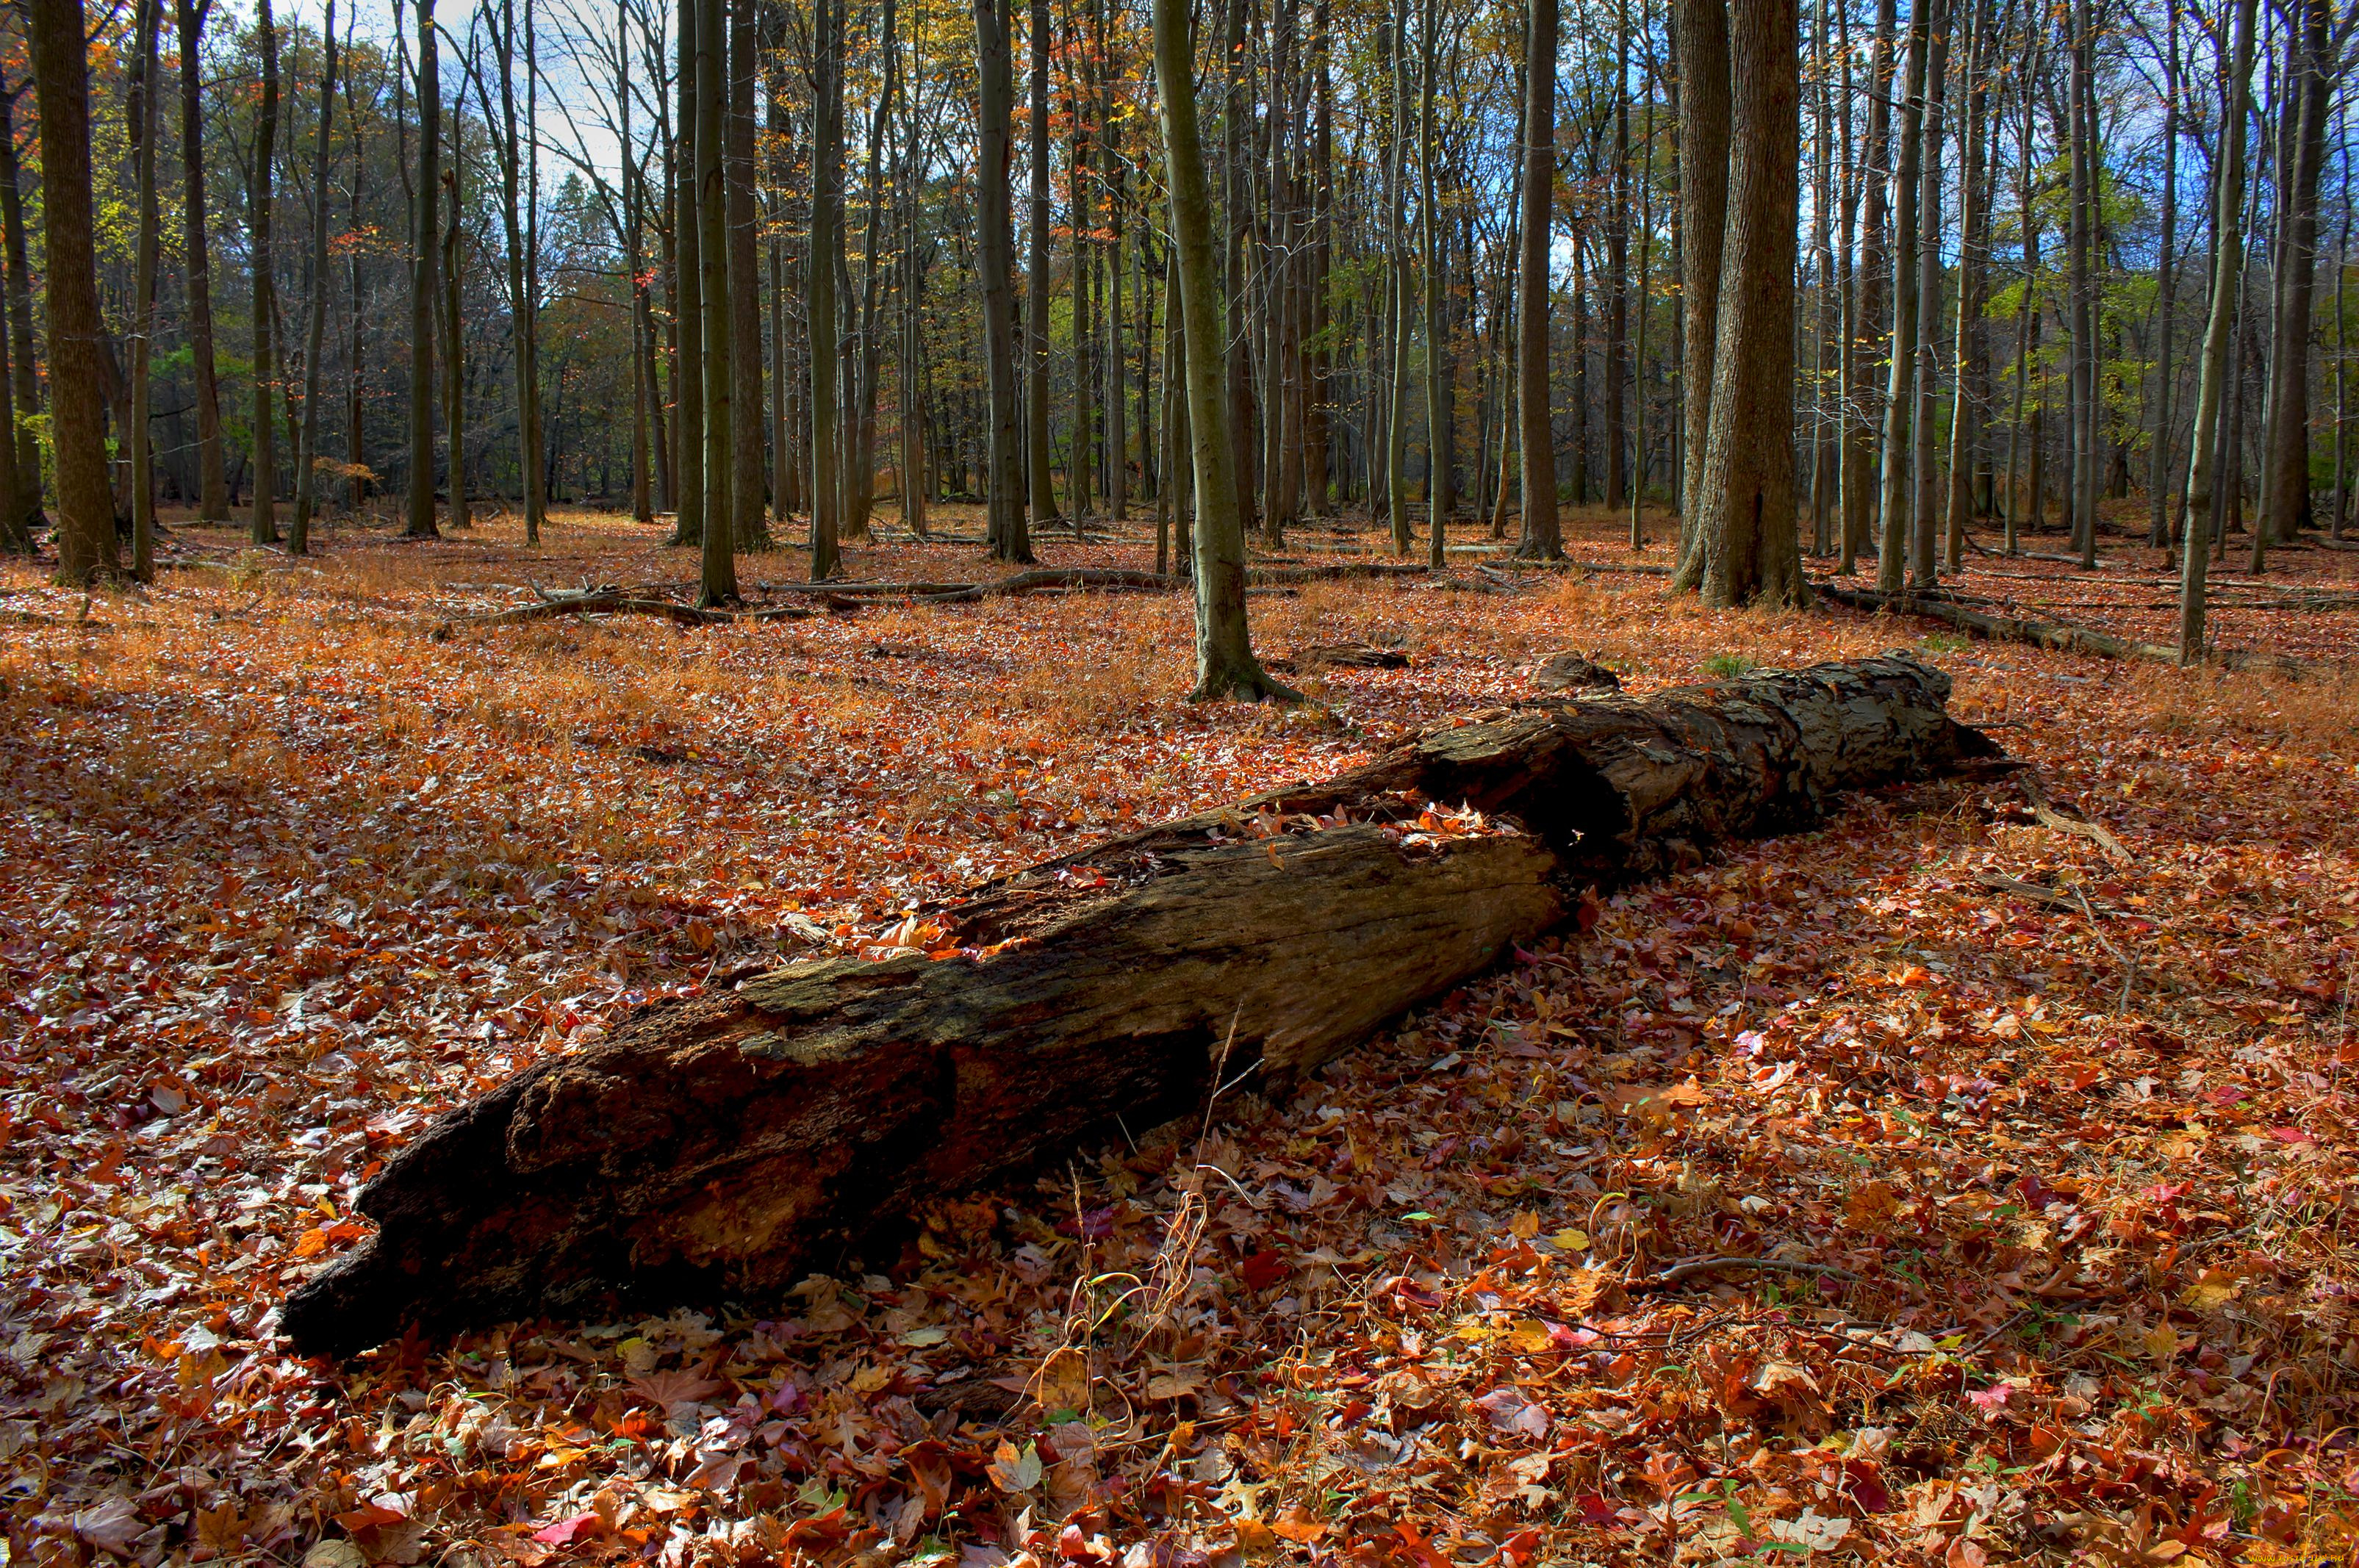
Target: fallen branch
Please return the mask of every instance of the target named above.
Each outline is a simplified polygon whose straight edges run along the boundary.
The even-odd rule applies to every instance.
[[[2114,834],[2103,826],[2090,819],[2076,807],[2060,806],[2049,798],[2034,773],[2027,770],[2014,774],[2014,781],[2038,824],[2053,830],[2083,838],[2097,845],[2105,857],[2118,867],[2134,864],[2134,857]]]
[[[2177,647],[2129,639],[2071,622],[1980,612],[1943,597],[1848,588],[1814,579],[1813,589],[1831,601],[1866,611],[1913,615],[1941,622],[1982,638],[2114,659],[2180,665]],[[2267,670],[2299,677],[2317,673],[2317,665],[2284,655],[2232,649],[2211,649],[2205,654],[2205,663],[2233,671]]]
[[[439,641],[456,630],[513,624],[579,614],[639,614],[658,617],[682,625],[706,625],[728,622],[800,619],[851,611],[855,608],[850,601],[816,607],[799,605],[754,610],[709,609],[662,600],[625,596],[618,592],[545,598],[537,602],[477,615],[444,618],[433,633]]]
[[[281,1323],[302,1353],[344,1353],[383,1341],[411,1323],[445,1327],[540,1313],[601,1311],[611,1296],[653,1301],[773,1292],[922,1200],[1013,1174],[1123,1123],[1135,1130],[1203,1106],[1220,1061],[1284,1085],[1560,922],[1576,891],[1691,863],[1717,841],[1804,827],[1833,810],[1844,792],[1949,771],[1997,748],[1946,715],[1947,676],[1903,655],[1671,690],[1641,702],[1618,696],[1457,720],[1349,773],[1090,847],[991,883],[910,920],[895,957],[804,963],[631,1015],[593,1048],[541,1063],[441,1118],[391,1159],[357,1201],[378,1232],[295,1291]]]
[[[1861,1278],[1857,1273],[1832,1265],[1772,1258],[1745,1257],[1720,1257],[1685,1261],[1655,1275],[1628,1282],[1624,1289],[1634,1292],[1671,1289],[1690,1280],[1729,1271],[1788,1273],[1827,1277],[1853,1282]]]

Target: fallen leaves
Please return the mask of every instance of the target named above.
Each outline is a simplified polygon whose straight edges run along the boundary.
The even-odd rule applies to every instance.
[[[1130,1128],[1049,1180],[940,1206],[908,1247],[731,1313],[523,1325],[321,1369],[279,1357],[267,1312],[288,1283],[360,1236],[352,1194],[437,1111],[649,1004],[785,956],[937,950],[922,899],[1117,829],[1320,773],[1453,712],[1516,699],[1534,654],[1578,643],[1644,687],[1737,645],[1765,665],[1876,649],[1894,629],[1862,618],[1720,617],[1627,582],[1500,596],[1476,625],[1424,587],[1323,583],[1256,609],[1271,646],[1410,639],[1413,666],[1323,675],[1343,722],[1186,705],[1183,603],[1038,599],[690,633],[654,623],[517,627],[427,643],[403,619],[484,545],[456,541],[398,556],[353,538],[224,633],[202,574],[171,574],[96,653],[62,623],[8,633],[0,955],[11,982],[0,1083],[0,1243],[8,1249],[0,1434],[24,1559],[302,1558],[309,1568],[440,1561],[951,1561],[1206,1568],[1224,1556],[1508,1566],[1715,1552],[1927,1562],[2216,1560],[2251,1541],[2332,1543],[2349,1455],[2314,1434],[2348,1424],[2356,1294],[2336,1241],[2351,1197],[2358,773],[2345,697],[2259,681],[2105,669],[2025,649],[1939,649],[1966,710],[2016,722],[2006,740],[2133,858],[2041,824],[2010,789],[1954,783],[1886,793],[1826,827],[1576,904],[1572,925],[1332,1069],[1287,1106],[1233,1093],[1216,1132]],[[570,519],[550,533],[590,580],[640,581],[665,566],[627,525]],[[1423,802],[1396,829],[1437,838],[1510,828],[1451,803]],[[894,549],[870,564],[940,576],[972,554]],[[1682,1259],[1783,1264],[1696,1272],[1648,1290]],[[1304,824],[1238,820],[1274,845]]]

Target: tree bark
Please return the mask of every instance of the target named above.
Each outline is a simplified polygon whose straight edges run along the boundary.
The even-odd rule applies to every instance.
[[[1141,1126],[1199,1108],[1218,1075],[1254,1065],[1272,1083],[1293,1081],[1412,1004],[1462,982],[1560,919],[1573,892],[1691,862],[1716,841],[1807,827],[1833,808],[1841,793],[1940,773],[1997,749],[1944,714],[1948,677],[1902,656],[1625,698],[1582,700],[1438,730],[1355,772],[1112,841],[984,886],[932,915],[943,956],[810,962],[636,1015],[592,1051],[544,1063],[437,1120],[365,1189],[358,1206],[380,1232],[293,1293],[281,1322],[302,1354],[348,1354],[418,1323],[439,1329],[538,1313],[597,1311],[610,1292],[644,1302],[781,1290],[832,1240],[860,1240],[919,1200],[1010,1175],[1112,1125]],[[1436,823],[1427,801],[1462,802],[1481,815]],[[1199,409],[1218,382],[1199,371]]]
[[[1720,276],[1711,414],[1695,525],[1703,546],[1702,599],[1715,606],[1805,603],[1793,483],[1792,403],[1794,286],[1799,205],[1799,70],[1797,0],[1737,0],[1729,12],[1732,119],[1726,228]]]
[[[102,362],[105,329],[97,297],[84,17],[81,0],[33,0],[25,16],[38,97],[46,243],[50,422],[58,503],[59,581],[82,588],[119,571],[108,463]]]

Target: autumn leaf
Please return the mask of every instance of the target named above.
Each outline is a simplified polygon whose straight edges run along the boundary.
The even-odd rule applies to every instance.
[[[1016,1494],[1029,1492],[1039,1485],[1045,1471],[1035,1444],[1027,1442],[1020,1451],[1004,1439],[996,1447],[986,1469],[991,1480],[1003,1492]]]

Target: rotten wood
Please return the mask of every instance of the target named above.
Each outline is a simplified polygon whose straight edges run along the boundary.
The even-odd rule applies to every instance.
[[[394,1155],[357,1201],[378,1231],[306,1282],[286,1302],[281,1325],[302,1354],[347,1354],[403,1332],[645,1303],[770,1294],[922,1201],[1016,1174],[1103,1133],[1201,1110],[1216,1073],[1254,1066],[1273,1085],[1295,1080],[1414,1004],[1458,985],[1556,924],[1580,891],[1696,862],[1717,841],[1805,827],[1836,808],[1845,792],[1952,771],[1997,753],[1985,736],[1948,718],[1946,676],[1902,655],[1627,697],[1532,704],[1460,719],[1347,773],[1092,846],[981,887],[921,916],[922,952],[796,964],[630,1016],[594,1047],[541,1063],[441,1118]]]

